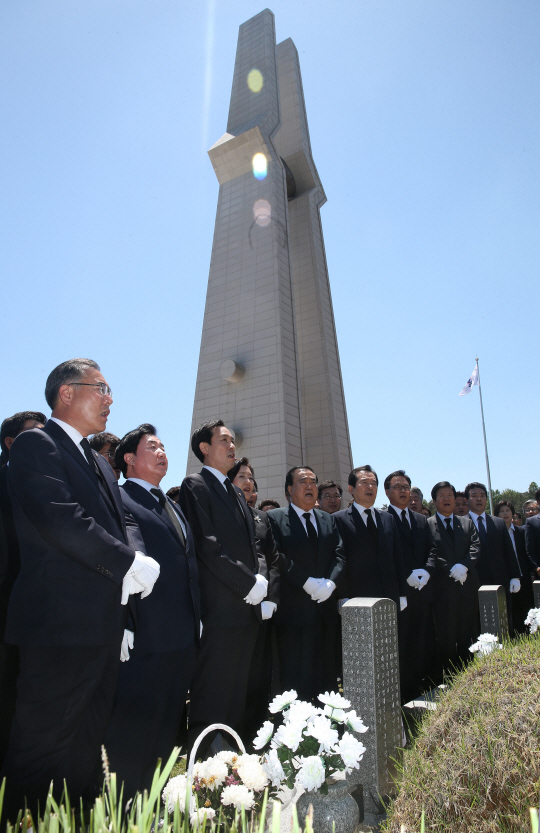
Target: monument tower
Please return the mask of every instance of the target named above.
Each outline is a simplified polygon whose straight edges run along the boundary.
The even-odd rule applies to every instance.
[[[276,498],[284,505],[284,477],[290,467],[304,463],[313,467],[320,479],[333,478],[345,488],[352,463],[344,394],[320,216],[326,198],[312,156],[297,49],[289,38],[276,46],[274,15],[268,8],[240,26],[226,134],[208,152],[220,185],[191,430],[206,420],[221,418],[236,434],[237,454],[248,457],[255,469],[260,496]],[[187,472],[200,470],[200,463],[190,451]]]

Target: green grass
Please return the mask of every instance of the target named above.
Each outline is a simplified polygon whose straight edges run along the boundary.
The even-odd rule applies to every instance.
[[[400,833],[403,824],[406,831],[420,831],[423,809],[425,830],[453,833],[513,833],[531,830],[530,807],[538,807],[540,792],[540,638],[523,637],[506,645],[505,649],[475,660],[468,668],[457,675],[441,698],[438,708],[423,719],[412,747],[403,752],[398,779],[399,794],[388,810],[388,819],[384,828],[391,833]]]

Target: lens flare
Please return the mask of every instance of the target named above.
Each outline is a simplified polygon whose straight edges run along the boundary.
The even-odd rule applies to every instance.
[[[262,153],[256,153],[252,159],[253,173],[256,179],[261,180],[265,179],[267,175],[267,161],[266,156]]]
[[[269,202],[263,199],[260,199],[255,202],[253,207],[255,223],[261,227],[265,227],[269,225],[271,221],[271,207]]]
[[[257,69],[252,69],[249,73],[247,77],[247,82],[249,89],[253,92],[258,93],[262,89],[264,82],[263,76],[261,72]]]

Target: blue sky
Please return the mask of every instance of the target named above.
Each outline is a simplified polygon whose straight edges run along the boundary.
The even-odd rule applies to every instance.
[[[479,354],[493,487],[524,489],[540,476],[536,421],[540,403],[538,384],[539,149],[540,5],[536,0],[335,0],[331,3],[275,0],[277,39],[293,38],[300,56],[314,157],[328,198],[322,214],[355,466],[369,461],[382,476],[402,466],[425,492],[443,477],[459,487],[486,476],[477,390],[458,398]],[[1,417],[23,409],[46,408],[42,391],[48,371],[67,358],[86,355],[98,361],[115,394],[108,428],[119,435],[143,421],[155,422],[171,458],[166,487],[179,483],[184,475],[218,187],[206,150],[225,132],[238,26],[265,6],[248,0],[19,0],[0,4],[1,146],[0,266],[2,277],[1,337],[4,359]]]

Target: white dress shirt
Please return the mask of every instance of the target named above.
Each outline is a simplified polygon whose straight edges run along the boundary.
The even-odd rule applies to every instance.
[[[399,508],[392,504],[390,504],[391,508],[396,512],[401,521],[402,516],[401,514],[403,510]],[[406,519],[410,527],[411,527],[412,529],[410,516],[408,507],[407,509],[405,507]]]
[[[365,525],[367,526],[368,519],[365,511],[370,511],[372,517],[376,526],[378,526],[376,514],[373,507],[369,507],[369,510],[355,502],[353,504],[356,509],[359,513]]]
[[[475,525],[478,532],[478,526],[479,526],[478,522],[478,518],[481,517],[483,521],[484,529],[487,532],[486,516],[484,511],[481,515],[479,515],[475,513],[471,510],[469,510],[469,514]]]
[[[227,475],[225,475],[220,471],[214,468],[207,465],[202,466],[211,472],[219,481],[227,492],[225,481],[227,479]]]
[[[296,512],[307,534],[307,524],[306,520],[303,516],[305,513],[309,514],[313,526],[317,535],[318,535],[318,531],[316,518],[312,509],[308,511],[302,509],[297,506],[291,501],[290,505]]]
[[[446,523],[447,518],[439,513],[438,511],[437,513],[438,517],[440,518],[445,528],[447,528],[448,525]],[[453,530],[454,522],[454,516],[453,514],[449,516],[451,523],[450,522],[450,526]]]
[[[59,425],[75,444],[87,463],[88,465],[88,461],[85,454],[83,449],[80,444],[84,437],[79,431],[69,424],[54,417],[50,417],[50,421],[51,420]]]
[[[141,479],[133,477],[130,477],[125,480],[136,483],[146,490],[151,494],[155,501],[159,503],[159,499],[157,495],[153,494],[151,490],[156,489],[162,493],[166,502],[168,500],[167,496],[163,493],[161,489],[150,483]],[[184,535],[184,538],[187,539],[187,534],[184,522],[177,511],[176,514]]]

